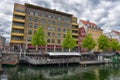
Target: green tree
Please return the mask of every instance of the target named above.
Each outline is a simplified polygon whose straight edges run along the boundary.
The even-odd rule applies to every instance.
[[[62,47],[66,49],[69,49],[69,53],[71,50],[72,49],[78,44],[76,44],[76,40],[72,37],[72,32],[70,31],[68,31],[64,40],[62,44]]]
[[[32,37],[32,42],[31,40],[32,45],[36,46],[36,51],[38,51],[38,46],[43,46],[47,44],[47,42],[45,40],[45,33],[43,27],[39,27]]]
[[[91,51],[96,45],[96,43],[92,37],[91,34],[88,34],[83,40],[82,45],[83,47]]]
[[[101,35],[98,40],[98,45],[99,49],[102,49],[100,50],[105,51],[109,49],[109,38],[107,36],[103,35]]]
[[[111,51],[115,51],[120,49],[120,44],[117,40],[113,39],[112,39],[109,44],[111,49],[113,50]]]

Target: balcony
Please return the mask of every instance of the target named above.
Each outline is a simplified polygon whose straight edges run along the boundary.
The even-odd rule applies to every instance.
[[[78,36],[78,34],[76,33],[72,33],[73,36]]]
[[[13,18],[13,21],[25,23],[25,19],[23,19]]]
[[[23,16],[25,16],[25,13],[18,12],[14,12],[13,14]]]
[[[17,36],[24,36],[24,33],[20,33],[12,32],[12,35]]]
[[[78,39],[74,39],[77,41],[78,41]]]
[[[76,46],[78,47],[80,45],[77,44]]]
[[[11,40],[10,43],[24,43],[24,41],[22,40]]]
[[[13,25],[12,28],[20,29],[24,29],[24,26],[21,26]]]
[[[79,24],[77,23],[72,23],[72,25],[79,26]]]
[[[72,28],[72,30],[78,31],[78,28]]]

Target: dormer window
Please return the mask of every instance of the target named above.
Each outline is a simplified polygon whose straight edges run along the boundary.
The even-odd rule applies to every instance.
[[[88,23],[87,26],[90,26]]]

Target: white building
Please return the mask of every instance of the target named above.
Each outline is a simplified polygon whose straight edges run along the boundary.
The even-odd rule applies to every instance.
[[[112,30],[111,32],[105,33],[108,38],[117,39],[120,43],[120,32]]]

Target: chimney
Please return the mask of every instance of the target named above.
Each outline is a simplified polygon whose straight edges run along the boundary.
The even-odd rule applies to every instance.
[[[89,22],[89,19],[86,21]]]
[[[52,9],[55,10],[56,12],[56,9]]]

